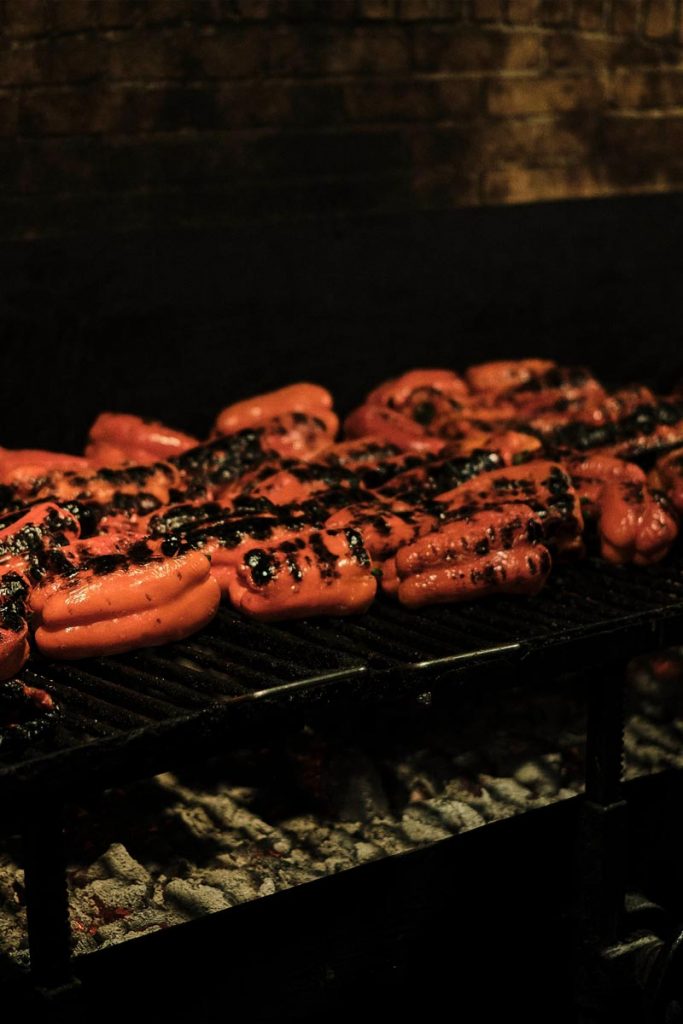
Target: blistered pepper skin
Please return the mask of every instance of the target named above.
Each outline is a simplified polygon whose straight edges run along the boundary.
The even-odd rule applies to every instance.
[[[660,458],[648,478],[651,487],[664,491],[678,513],[683,514],[683,450],[677,449]]]
[[[461,506],[509,502],[521,502],[530,506],[542,518],[546,540],[558,550],[571,552],[581,548],[584,523],[579,499],[568,474],[559,463],[539,459],[519,466],[494,470],[481,475],[472,481],[438,495],[437,500],[456,514]]]
[[[371,570],[370,560],[357,531],[343,530],[311,530],[293,541],[251,549],[245,555],[238,569],[236,578],[230,589],[230,598],[237,609],[264,622],[318,615],[342,615],[359,614],[367,610],[375,596],[377,584]]]
[[[344,434],[350,438],[361,438],[367,435],[381,438],[388,443],[395,445],[402,450],[408,450],[420,453],[438,453],[443,447],[445,442],[441,439],[429,436],[421,425],[410,418],[390,408],[375,404],[367,403],[352,412],[344,422]]]
[[[525,504],[502,504],[497,507],[467,510],[460,519],[440,524],[433,530],[411,544],[401,547],[396,556],[397,574],[402,578],[427,570],[435,566],[452,564],[458,561],[468,561],[485,560],[493,552],[499,549],[505,551],[521,545],[537,544],[543,538],[543,527],[539,518]]]
[[[281,458],[290,459],[310,460],[328,447],[333,442],[339,427],[338,418],[332,410],[321,407],[317,411],[283,413],[264,422],[262,442],[264,449],[274,453]]]
[[[646,476],[643,470],[635,464],[603,454],[597,454],[569,461],[567,467],[580,500],[584,515],[593,518],[600,514],[600,501],[604,488],[608,483],[622,481],[637,484],[645,484]]]
[[[435,523],[435,516],[413,509],[402,509],[398,507],[367,504],[351,505],[334,513],[326,522],[326,529],[353,528],[359,532],[374,567],[381,568],[386,560],[395,554],[399,548],[414,541],[418,537],[432,529]]]
[[[374,437],[370,435],[357,439],[339,442],[324,449],[319,453],[318,459],[333,467],[342,467],[350,471],[366,469],[372,466],[382,463],[387,459],[398,455],[401,450],[398,446],[384,440],[380,437]]]
[[[465,374],[465,380],[473,392],[489,392],[495,394],[503,394],[526,384],[557,366],[554,361],[539,359],[524,359],[520,360],[511,360],[493,361],[469,367]]]
[[[616,564],[632,563],[643,566],[659,562],[666,556],[678,534],[678,521],[675,511],[663,493],[653,490],[642,484],[629,481],[615,481],[605,485],[600,500],[600,516],[598,525],[601,542],[601,552],[604,558]]]
[[[30,582],[23,573],[3,565],[0,569],[0,682],[11,678],[18,673],[26,661],[30,653],[26,603],[30,590]]]
[[[28,629],[27,623],[23,623],[15,630],[4,628],[0,625],[0,681],[5,681],[17,675],[29,657],[30,651]],[[2,619],[0,614],[0,624]]]
[[[392,408],[399,409],[410,399],[412,394],[421,389],[429,389],[456,401],[465,400],[468,395],[468,388],[463,379],[453,371],[441,369],[417,369],[406,373],[397,378],[387,381],[369,393],[366,400],[368,404],[390,405]]]
[[[89,431],[89,442],[85,452],[86,458],[98,466],[115,466],[122,463],[141,464],[148,462],[161,461],[195,447],[200,442],[195,438],[155,421],[148,421],[131,414],[104,412],[98,416]]]
[[[38,587],[32,594],[30,603],[38,624],[34,638],[42,653],[58,659],[82,658],[91,656],[119,654],[136,648],[173,642],[191,634],[208,623],[216,612],[220,599],[220,587],[211,576],[209,561],[198,551],[180,556],[115,570],[107,575],[99,576],[86,572],[65,580],[61,586]]]
[[[540,542],[543,536],[543,527],[539,518],[524,504],[513,503],[484,508],[468,507],[461,509],[458,519],[438,523],[431,532],[400,548],[395,556],[383,564],[382,589],[408,605],[422,605],[449,600],[466,600],[469,589],[473,598],[498,590],[509,592],[505,588],[509,585],[515,593],[536,593],[547,576],[550,566],[547,550]],[[523,548],[526,554],[526,569],[520,562],[501,557],[518,548]],[[513,567],[514,571],[508,578],[507,567]],[[430,587],[434,596],[430,598]]]
[[[27,449],[17,450],[4,449],[0,448],[0,484],[14,485],[17,481],[23,483],[42,476],[53,470],[59,470],[86,471],[90,465],[89,461],[84,457],[42,450]]]
[[[541,545],[523,544],[509,550],[499,550],[485,558],[459,561],[447,566],[439,566],[407,577],[399,582],[397,590],[399,602],[408,607],[415,608],[433,604],[471,600],[496,594],[516,594],[533,596],[541,590],[549,574],[551,563],[549,552]]]
[[[288,413],[297,412],[323,415],[322,410],[331,410],[333,403],[331,394],[321,386],[305,382],[301,382],[230,405],[220,412],[215,422],[214,434],[229,434],[250,427],[263,425],[268,419]]]
[[[441,454],[446,458],[467,456],[472,454],[475,450],[486,450],[496,452],[500,457],[502,464],[506,466],[511,466],[537,458],[542,452],[542,444],[539,439],[529,434],[512,430],[493,432],[478,431],[474,430],[465,435],[463,439],[450,442],[443,450]]]

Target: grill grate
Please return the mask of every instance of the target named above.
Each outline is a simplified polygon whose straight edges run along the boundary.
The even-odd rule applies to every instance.
[[[166,768],[173,759],[193,750],[210,752],[238,735],[242,722],[256,723],[311,707],[382,700],[407,692],[421,693],[447,671],[454,686],[474,678],[474,669],[486,668],[486,677],[476,673],[478,687],[497,677],[514,684],[522,664],[526,678],[533,667],[560,665],[563,671],[587,666],[617,653],[621,658],[674,639],[683,624],[683,551],[670,560],[647,570],[616,567],[592,559],[559,567],[539,597],[513,600],[501,598],[459,606],[440,606],[413,613],[380,599],[365,616],[351,619],[317,619],[274,625],[257,624],[224,607],[207,629],[183,642],[121,656],[70,663],[49,662],[34,656],[21,676],[28,683],[49,690],[64,710],[57,729],[28,749],[0,755],[0,803],[9,808],[50,791],[72,793],[81,786],[110,784]]]

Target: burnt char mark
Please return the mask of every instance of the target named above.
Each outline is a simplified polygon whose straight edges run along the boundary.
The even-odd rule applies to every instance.
[[[0,509],[10,508],[14,504],[15,498],[15,492],[13,488],[7,485],[2,484],[0,487]]]
[[[89,504],[77,501],[67,501],[60,503],[62,507],[70,513],[78,521],[80,528],[80,537],[83,539],[91,538],[97,533],[100,521],[104,514],[102,507],[92,503]]]
[[[640,505],[644,502],[644,484],[632,481],[623,481],[621,485],[622,497],[627,504]]]
[[[17,573],[7,573],[0,578],[0,627],[11,632],[18,632],[23,629],[26,623],[27,610],[26,605],[29,595],[29,587],[25,579]]]
[[[607,446],[651,436],[660,425],[672,426],[683,420],[683,403],[668,402],[642,403],[631,413],[613,422],[598,426],[575,422],[558,427],[547,436],[548,449],[560,451],[573,450],[583,451],[598,447]]]
[[[45,691],[27,687],[17,678],[3,683],[0,689],[0,750],[4,753],[16,749],[20,749],[52,731],[57,725],[62,709]]]
[[[563,519],[571,518],[575,513],[576,499],[571,480],[567,474],[558,467],[553,467],[549,477],[542,482],[543,486],[547,488],[549,495],[546,502],[550,510],[555,510]]]
[[[70,516],[61,515],[56,509],[50,508],[41,521],[28,523],[0,542],[0,557],[22,556],[31,556],[37,555],[44,550],[45,544],[49,541],[52,546],[65,546],[69,541],[67,533],[73,534],[77,533],[77,528]]]
[[[25,626],[27,611],[26,605],[29,595],[29,588],[25,579],[17,573],[8,573],[0,578],[0,627],[11,632],[18,632]]]
[[[503,563],[499,564],[497,568],[494,564],[490,563],[482,569],[474,568],[469,573],[470,582],[475,586],[483,583],[489,586],[499,585],[506,579],[506,573]]]
[[[24,600],[28,597],[29,588],[22,576],[16,573],[10,572],[0,577],[0,601],[4,603],[9,603],[17,599]]]
[[[515,534],[521,529],[522,523],[518,516],[502,525],[499,530],[501,545],[504,550],[509,550],[514,545]]]
[[[433,421],[436,415],[436,407],[433,402],[427,401],[422,401],[415,406],[412,410],[412,419],[419,424],[423,426],[429,426]]]
[[[78,565],[63,552],[58,549],[49,549],[30,564],[30,576],[39,582],[47,576],[65,578],[75,575],[79,570]]]
[[[316,531],[309,535],[308,541],[316,560],[320,574],[322,579],[329,579],[340,576],[336,564],[339,558],[325,546],[322,533]]]
[[[198,485],[227,483],[241,476],[249,469],[254,468],[268,456],[260,443],[264,432],[261,428],[249,428],[230,435],[218,437],[214,440],[198,446],[170,459],[169,462],[180,470],[189,482]]]
[[[538,392],[549,389],[560,389],[568,387],[579,388],[594,380],[592,373],[587,368],[574,366],[575,367],[554,367],[539,375],[534,376],[514,389],[515,393]]]
[[[483,473],[500,467],[503,463],[498,452],[476,449],[468,456],[446,460],[440,465],[435,466],[432,472],[428,471],[428,475],[434,482],[434,486],[430,488],[432,492],[436,489],[440,492],[449,490]]]
[[[102,555],[92,556],[84,560],[81,568],[97,576],[101,576],[110,574],[118,570],[129,568],[129,563],[126,555],[119,554]]]
[[[490,543],[487,537],[476,543],[474,550],[476,555],[481,556],[487,556],[490,552]]]
[[[128,557],[133,564],[146,564],[153,560],[153,552],[144,540],[140,540],[129,546],[126,553]]]
[[[330,488],[322,492],[317,493],[305,501],[300,503],[300,509],[327,509],[327,519],[331,512],[350,505],[368,503],[376,500],[376,496],[364,490],[350,487]]]
[[[301,483],[315,483],[322,482],[331,488],[340,486],[347,483],[358,485],[358,477],[352,471],[341,465],[331,466],[323,462],[302,463],[286,467],[293,477]]]
[[[431,462],[424,462],[408,479],[396,481],[392,486],[391,481],[381,489],[383,496],[399,499],[413,505],[424,505],[425,496],[447,492],[481,474],[502,467],[502,460],[498,452],[476,449],[470,455]]]
[[[161,542],[161,551],[164,556],[170,557],[174,557],[188,550],[189,545],[185,537],[170,535]]]
[[[425,466],[432,460],[432,456],[423,456],[410,453],[401,457],[398,462],[386,461],[375,466],[364,469],[359,475],[359,482],[361,486],[369,491],[375,490],[390,482],[392,478],[405,472]]]
[[[287,542],[281,545],[279,549],[285,556],[285,564],[290,575],[295,583],[299,583],[303,578],[303,572],[299,564],[298,559],[299,550],[296,544]]]
[[[186,535],[191,546],[196,547],[204,546],[208,541],[216,541],[222,547],[229,549],[235,548],[246,540],[262,541],[270,539],[277,528],[283,525],[280,517],[258,517],[254,516],[210,523],[188,531]]]
[[[391,528],[387,521],[386,517],[380,514],[370,517],[371,524],[379,536],[388,537],[391,535]]]
[[[253,549],[245,555],[244,563],[249,569],[253,583],[257,586],[265,586],[277,577],[277,563],[275,557],[262,549]]]
[[[218,503],[208,502],[200,505],[184,504],[173,506],[153,516],[149,523],[149,532],[152,537],[159,537],[181,533],[186,529],[216,518],[226,512]]]
[[[18,633],[26,626],[26,614],[20,611],[13,605],[9,605],[4,607],[0,607],[0,628],[9,632]]]
[[[391,458],[399,454],[400,450],[397,446],[390,443],[371,442],[365,443],[359,438],[358,446],[347,451],[345,459],[352,467],[362,468],[366,463],[377,462]],[[323,461],[332,466],[343,465],[338,454],[334,452],[327,455],[323,451],[319,457]]]
[[[355,530],[351,528],[345,528],[343,532],[347,540],[351,554],[357,563],[362,566],[370,566],[370,558],[364,546],[361,535]]]
[[[114,494],[108,508],[113,512],[122,512],[128,515],[147,515],[157,511],[161,506],[160,500],[148,492],[141,491],[134,494],[129,494],[118,492]]]
[[[101,480],[117,488],[129,485],[141,488],[155,476],[160,475],[169,480],[173,479],[173,472],[170,466],[162,461],[147,465],[118,468],[101,468],[91,477],[85,479],[86,484]],[[77,483],[76,478],[72,482]]]
[[[568,475],[557,466],[553,466],[550,473],[549,477],[544,480],[543,484],[553,496],[566,496],[571,489],[571,481]]]

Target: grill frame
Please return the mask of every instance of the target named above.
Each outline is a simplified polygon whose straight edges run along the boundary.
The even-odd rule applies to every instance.
[[[562,666],[561,675],[577,670],[590,675],[595,684],[589,699],[586,792],[582,845],[586,927],[599,944],[618,929],[623,898],[622,876],[613,869],[623,858],[623,803],[620,799],[623,668],[628,658],[679,639],[683,623],[683,545],[665,564],[644,569],[610,566],[594,558],[560,566],[539,596],[520,599],[493,598],[479,603],[423,609],[415,614],[380,598],[367,615],[353,619],[320,619],[274,626],[250,622],[224,608],[208,628],[190,639],[168,647],[70,665],[33,660],[23,675],[27,682],[44,686],[64,705],[64,719],[52,740],[44,740],[18,760],[0,766],[0,800],[3,806],[2,832],[22,834],[32,980],[49,994],[69,989],[73,979],[63,834],[63,808],[65,801],[209,756],[236,742],[301,725],[317,714],[363,714],[372,706],[389,706],[410,696],[424,703],[443,690],[456,695],[474,685],[491,694]],[[193,706],[167,716],[158,688]],[[230,663],[237,679],[229,679],[216,670],[217,650],[239,657]],[[121,684],[122,677],[153,684],[157,695],[137,691]],[[205,701],[186,685],[188,673],[203,689],[222,688]],[[111,717],[117,725],[92,716],[93,701]],[[597,866],[610,885],[591,885]],[[92,734],[78,739],[73,731],[79,724]],[[150,666],[165,668],[165,676],[147,672]],[[270,672],[253,668],[253,661],[270,666]],[[202,663],[191,669],[177,657]],[[302,656],[310,671],[299,669]],[[95,666],[106,678],[91,674]]]
[[[69,663],[48,662],[34,657],[22,675],[26,682],[46,688],[64,708],[58,730],[19,756],[10,752],[0,759],[1,834],[10,834],[36,804],[51,798],[70,798],[168,769],[188,758],[216,752],[234,737],[272,726],[285,727],[311,714],[343,708],[345,713],[410,695],[419,697],[444,682],[451,688],[510,685],[561,664],[563,672],[584,670],[673,642],[683,622],[683,544],[665,564],[644,569],[611,566],[595,558],[559,566],[540,595],[534,598],[494,598],[476,603],[409,611],[380,598],[365,616],[268,625],[247,621],[241,615],[223,608],[208,629],[177,644],[116,657]]]

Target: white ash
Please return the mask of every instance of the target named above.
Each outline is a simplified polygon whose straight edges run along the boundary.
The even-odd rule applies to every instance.
[[[128,790],[109,793],[94,813],[79,814],[66,830],[74,858],[68,874],[75,952],[85,953],[388,856],[392,856],[575,795],[583,788],[583,713],[580,700],[566,695],[535,693],[532,697],[503,694],[452,722],[427,710],[397,729],[395,736],[357,738],[353,744],[306,730],[295,746],[273,754],[273,763],[264,769],[260,753],[244,752],[192,775],[164,774]],[[683,658],[677,686],[671,670],[661,685],[640,662],[634,668],[625,746],[625,777],[683,766]],[[0,848],[0,950],[22,965],[28,960],[22,872],[18,866],[17,843]],[[79,836],[92,823],[99,832]]]

